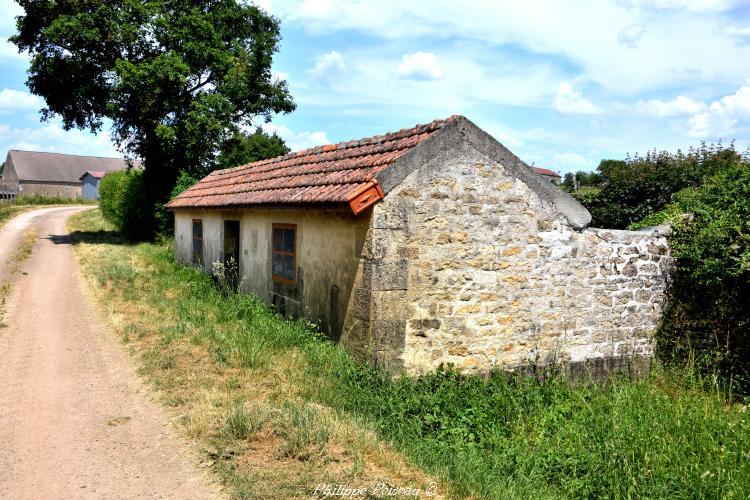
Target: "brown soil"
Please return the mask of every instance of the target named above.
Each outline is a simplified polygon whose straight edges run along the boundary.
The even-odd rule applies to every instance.
[[[196,468],[197,459],[188,445],[179,438],[168,417],[137,377],[123,348],[103,326],[89,304],[80,285],[78,266],[66,236],[65,219],[83,207],[41,209],[21,215],[0,230],[0,282],[7,280],[11,285],[0,337],[0,498],[218,498],[221,492],[202,469]],[[10,262],[22,236],[31,228],[35,228],[39,239],[26,263],[14,264]]]

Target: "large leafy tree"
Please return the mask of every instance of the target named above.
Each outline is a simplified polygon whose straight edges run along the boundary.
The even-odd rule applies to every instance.
[[[156,203],[167,199],[180,170],[198,176],[211,169],[220,147],[242,127],[261,120],[268,121],[274,113],[290,112],[295,108],[285,81],[272,78],[271,63],[280,39],[279,22],[252,4],[234,0],[189,1],[150,0],[19,0],[26,13],[17,19],[17,33],[10,40],[32,56],[27,84],[33,93],[45,99],[44,119],[59,115],[65,127],[98,131],[110,120],[112,137],[124,152],[143,159],[145,167],[144,186],[150,199]]]
[[[283,139],[276,134],[267,134],[259,127],[253,134],[246,134],[242,132],[238,132],[225,141],[217,158],[217,168],[230,168],[245,164],[286,154],[290,151]]]

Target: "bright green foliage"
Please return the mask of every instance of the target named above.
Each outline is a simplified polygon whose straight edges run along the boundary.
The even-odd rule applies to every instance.
[[[593,172],[578,171],[574,173],[566,173],[561,184],[563,188],[569,191],[575,191],[582,187],[586,187],[599,186],[602,182],[603,179],[601,173]],[[613,160],[603,160],[603,162],[610,161],[615,161]]]
[[[682,360],[694,358],[700,366],[719,373],[722,377],[740,385],[743,391],[750,391],[750,308],[747,301],[750,296],[750,162],[738,159],[734,162],[725,166],[699,188],[681,191],[667,208],[641,222],[646,225],[660,216],[674,223],[670,243],[676,264],[669,305],[658,335],[660,352],[663,356]]]
[[[721,144],[709,146],[702,144],[700,148],[674,154],[664,151],[651,151],[645,157],[636,156],[625,161],[603,160],[598,168],[603,180],[603,188],[597,193],[577,197],[592,214],[592,226],[599,227],[621,229],[661,209],[670,202],[673,194],[687,187],[698,186],[723,166],[734,162],[739,156],[732,146],[725,148]]]
[[[177,179],[174,187],[171,194],[170,199],[174,199],[178,195],[192,186],[197,183],[200,179],[189,173],[185,171],[181,171]]]
[[[217,159],[217,168],[230,168],[261,160],[272,158],[286,154],[290,151],[283,140],[277,134],[270,135],[266,134],[262,129],[258,128],[253,134],[246,134],[239,132],[235,134],[224,143]]]
[[[124,238],[131,241],[147,240],[153,236],[154,226],[154,211],[145,194],[144,183],[145,176],[143,170],[125,170],[107,173],[102,179],[99,186],[100,202],[100,208],[105,219],[114,225]]]
[[[26,13],[17,20],[18,33],[10,39],[19,49],[29,51],[32,57],[27,84],[33,93],[45,99],[44,117],[60,116],[65,127],[98,130],[109,120],[112,125],[112,137],[123,151],[143,159],[145,167],[143,189],[150,202],[165,202],[171,192],[180,170],[199,176],[211,170],[219,146],[243,126],[248,126],[259,118],[269,120],[272,114],[292,111],[294,107],[285,82],[271,77],[271,63],[280,39],[279,22],[251,3],[234,0],[188,1],[143,0],[75,1],[19,0]]]
[[[675,193],[672,197],[672,202],[659,211],[651,213],[641,220],[630,224],[627,228],[629,230],[635,230],[664,224],[668,224],[674,227],[684,220],[687,215],[686,208],[692,205],[692,201],[698,191],[699,188],[689,187]]]

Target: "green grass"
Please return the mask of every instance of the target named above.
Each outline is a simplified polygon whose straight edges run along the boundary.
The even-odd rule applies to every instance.
[[[0,228],[6,224],[10,219],[30,209],[32,207],[24,206],[12,205],[0,202]]]
[[[77,216],[71,225],[89,238],[86,250],[80,253],[85,271],[102,292],[103,304],[114,311],[134,307],[152,311],[143,325],[125,315],[117,317],[128,339],[144,339],[134,347],[141,355],[148,377],[192,420],[184,425],[222,448],[241,449],[228,454],[252,461],[252,451],[269,431],[278,442],[265,467],[286,471],[275,475],[254,468],[242,469],[243,460],[226,460],[217,469],[237,496],[304,495],[321,470],[334,480],[345,483],[368,473],[375,445],[356,441],[358,429],[373,434],[409,458],[396,467],[418,466],[449,488],[448,496],[484,498],[633,497],[750,498],[750,419],[745,405],[735,402],[711,382],[678,370],[656,367],[647,379],[614,378],[608,381],[571,384],[555,377],[544,380],[496,373],[488,377],[462,376],[448,368],[418,379],[403,377],[393,381],[375,369],[363,368],[345,350],[325,339],[305,323],[285,320],[249,295],[221,296],[207,275],[173,261],[171,243],[130,245],[98,244],[94,235],[112,238],[92,210]],[[187,382],[198,368],[214,374],[213,387],[221,381],[222,399],[213,392],[206,407],[190,402],[196,389]],[[287,476],[301,463],[321,464],[297,483]],[[344,447],[336,458],[348,464],[346,468],[330,469],[334,449]],[[283,490],[266,484],[274,481],[284,482]],[[218,407],[215,418],[205,417]]]
[[[84,201],[79,198],[72,199],[59,197],[51,197],[39,195],[19,195],[11,202],[0,199],[0,228],[12,218],[22,213],[41,206],[50,205],[81,204],[94,204],[94,201]]]
[[[12,204],[17,205],[44,205],[79,204],[96,204],[96,200],[84,200],[79,197],[73,198],[54,196],[40,195],[36,194],[30,195],[22,194],[15,197]]]

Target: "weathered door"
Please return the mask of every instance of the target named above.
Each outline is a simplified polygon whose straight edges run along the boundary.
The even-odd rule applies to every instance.
[[[226,281],[229,288],[236,290],[240,280],[239,272],[240,268],[240,222],[235,220],[224,220],[224,258],[223,262]]]

